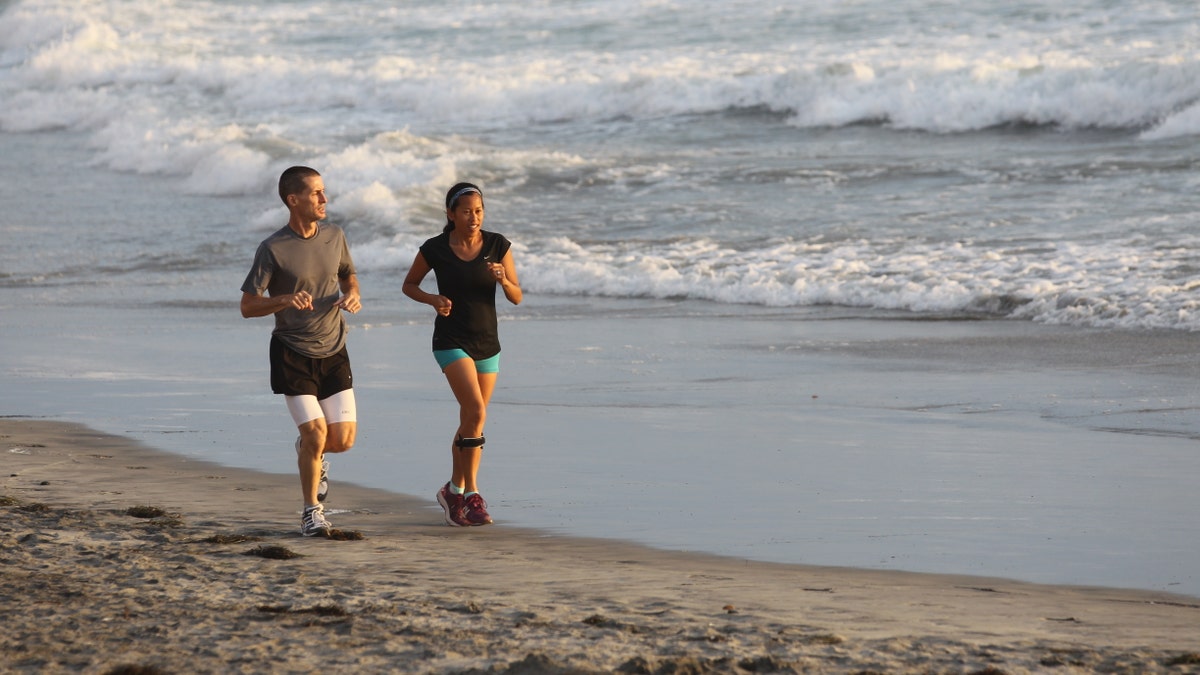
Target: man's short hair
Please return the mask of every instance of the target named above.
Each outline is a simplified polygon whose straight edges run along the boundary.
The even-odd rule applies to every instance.
[[[306,188],[306,180],[311,177],[321,175],[316,170],[305,166],[292,166],[284,171],[280,177],[278,187],[280,198],[287,206],[287,196],[300,193]]]

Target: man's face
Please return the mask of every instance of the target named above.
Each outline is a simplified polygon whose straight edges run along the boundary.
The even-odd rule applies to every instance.
[[[305,179],[305,189],[290,197],[297,214],[303,221],[312,222],[323,220],[326,216],[326,207],[327,201],[322,176],[311,176]]]

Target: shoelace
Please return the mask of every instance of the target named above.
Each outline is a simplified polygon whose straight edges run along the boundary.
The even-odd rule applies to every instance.
[[[304,521],[306,525],[329,525],[328,521],[325,518],[323,508],[315,508],[305,512],[304,517]]]

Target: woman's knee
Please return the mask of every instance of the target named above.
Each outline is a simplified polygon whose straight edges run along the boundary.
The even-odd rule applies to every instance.
[[[463,427],[468,428],[477,428],[482,429],[486,421],[487,413],[485,405],[480,402],[464,404],[460,408],[460,422]]]

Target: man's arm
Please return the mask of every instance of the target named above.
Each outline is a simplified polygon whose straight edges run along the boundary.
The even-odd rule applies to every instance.
[[[356,274],[352,274],[338,280],[342,292],[342,296],[336,304],[336,306],[350,313],[355,313],[361,309],[361,301],[358,283]]]
[[[261,296],[243,292],[240,307],[241,313],[244,318],[251,318],[267,316],[288,308],[313,310],[312,297],[307,291],[301,291],[297,293],[277,296]]]

